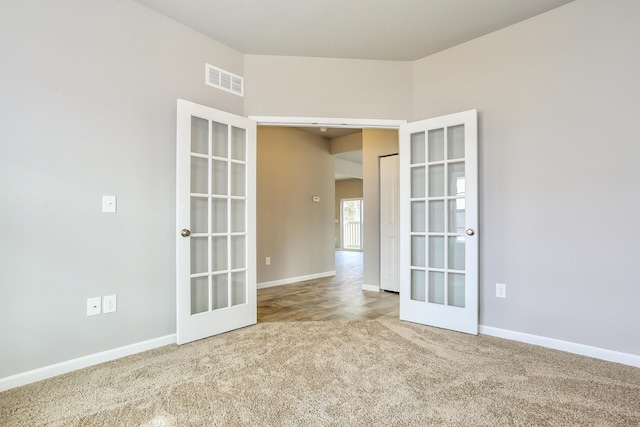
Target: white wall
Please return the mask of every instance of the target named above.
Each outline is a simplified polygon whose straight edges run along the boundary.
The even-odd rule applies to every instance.
[[[640,296],[636,218],[640,218],[637,166],[640,150],[638,138],[640,56],[638,52],[640,3],[635,0],[613,1],[579,0],[548,13],[414,63],[414,119],[420,119],[475,108],[480,111],[480,158],[481,324],[640,355],[640,311],[637,307]],[[507,283],[507,299],[495,299],[495,282]]]
[[[3,331],[0,343],[0,377],[153,338],[175,333],[175,132],[176,98],[181,98],[242,114],[243,99],[204,85],[204,65],[206,61],[243,75],[243,56],[132,1],[96,0],[20,1],[0,1],[0,183],[0,321]],[[85,316],[87,297],[118,294],[118,312],[92,317]],[[101,214],[102,194],[118,195],[118,214]]]

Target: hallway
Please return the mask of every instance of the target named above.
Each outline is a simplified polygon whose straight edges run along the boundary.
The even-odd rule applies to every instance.
[[[362,291],[363,267],[363,252],[336,251],[336,276],[262,289],[257,290],[258,310],[258,322],[301,321],[348,320],[359,320],[374,319],[382,317],[399,318],[399,299],[397,293],[383,291],[379,292]]]

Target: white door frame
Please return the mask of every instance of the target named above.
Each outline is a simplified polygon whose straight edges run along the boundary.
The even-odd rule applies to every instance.
[[[272,126],[295,127],[320,127],[343,128],[362,128],[385,129],[392,129],[399,130],[400,126],[407,123],[407,120],[366,119],[360,118],[331,118],[309,117],[281,116],[248,116],[249,119],[256,121],[258,126]]]
[[[370,129],[386,129],[399,131],[401,126],[407,123],[408,120],[383,119],[347,118],[307,117],[299,116],[259,116],[251,115],[247,117],[256,122],[258,126],[306,127],[323,127],[336,128],[359,129],[367,128]],[[372,289],[364,289],[371,290],[378,292],[381,288],[371,286]],[[380,258],[380,249],[376,257]],[[378,267],[378,276],[381,270]]]

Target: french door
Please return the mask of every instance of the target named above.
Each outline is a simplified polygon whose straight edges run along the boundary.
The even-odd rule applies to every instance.
[[[478,333],[478,225],[477,142],[477,112],[474,110],[406,124],[400,127],[400,138],[401,262],[400,319],[474,334]]]
[[[256,123],[249,119],[178,99],[177,110],[177,332],[177,343],[181,344],[257,323],[256,289],[256,236],[255,221],[256,199]]]

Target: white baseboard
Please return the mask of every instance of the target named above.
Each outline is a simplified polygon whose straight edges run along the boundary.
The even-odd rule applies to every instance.
[[[640,367],[640,355],[629,354],[597,347],[540,336],[482,325],[479,325],[479,333],[506,339],[517,341],[572,353],[631,366]]]
[[[378,285],[374,285],[364,284],[363,282],[362,289],[362,290],[367,291],[380,292],[380,286]]]
[[[133,344],[85,356],[54,364],[0,379],[0,392],[60,375],[76,370],[106,362],[148,350],[176,343],[176,334],[169,335]]]
[[[257,289],[261,289],[266,288],[288,284],[305,281],[312,280],[320,278],[328,277],[337,275],[335,269],[334,271],[330,271],[302,276],[288,278],[267,282],[257,283]]]

